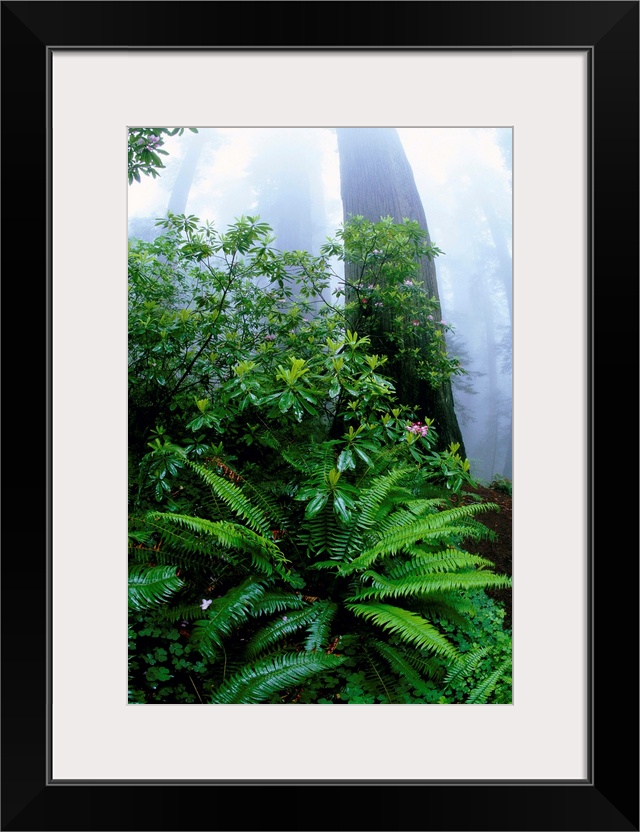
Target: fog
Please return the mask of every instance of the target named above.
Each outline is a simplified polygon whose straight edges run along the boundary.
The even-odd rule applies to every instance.
[[[456,412],[474,477],[489,483],[496,475],[512,479],[512,132],[510,128],[397,128],[411,167],[426,215],[431,241],[444,252],[435,261],[443,318],[455,328],[447,337],[448,351],[459,358],[468,374],[453,380]],[[154,220],[171,212],[192,214],[223,229],[241,215],[257,214],[274,228],[277,248],[318,251],[320,246],[343,222],[336,131],[326,128],[200,128],[197,134],[188,132],[168,138],[163,146],[169,153],[158,178],[146,177],[128,187],[128,235],[150,240],[155,235]]]

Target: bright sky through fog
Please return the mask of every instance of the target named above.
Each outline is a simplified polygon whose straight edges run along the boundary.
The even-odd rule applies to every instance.
[[[491,128],[399,128],[398,132],[413,170],[419,192],[434,185],[446,185],[454,169],[458,172],[468,166],[470,177],[477,165],[495,170],[497,176],[503,175],[500,152],[495,140],[496,131]],[[247,166],[256,150],[259,140],[269,128],[214,128],[225,141],[207,156],[207,168],[203,170],[203,157],[191,190],[187,213],[195,212],[201,219],[215,221],[216,198],[228,190],[247,188]],[[168,170],[161,171],[158,179],[147,177],[129,186],[129,218],[165,215],[170,195],[170,185],[187,146],[195,136],[186,130],[184,135],[167,138],[165,145],[171,156],[163,157]],[[322,131],[323,163],[323,179],[328,212],[327,221],[332,227],[342,221],[336,136],[328,130],[317,128]],[[251,213],[251,204],[240,209],[240,213]],[[435,219],[428,217],[428,223]]]

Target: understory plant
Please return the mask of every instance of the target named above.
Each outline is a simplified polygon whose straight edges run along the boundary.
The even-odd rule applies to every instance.
[[[495,573],[490,562],[473,553],[472,542],[493,534],[475,516],[498,507],[487,503],[460,504],[454,499],[473,478],[457,447],[438,448],[437,427],[425,413],[397,402],[386,356],[373,352],[371,338],[354,327],[362,320],[339,299],[344,290],[331,266],[331,258],[347,259],[374,245],[367,281],[381,268],[379,241],[384,234],[398,297],[390,284],[384,303],[405,303],[402,287],[414,272],[415,245],[407,245],[407,225],[356,223],[342,242],[331,241],[320,256],[273,250],[271,229],[256,217],[242,217],[223,234],[193,217],[171,215],[159,222],[165,233],[151,243],[130,242],[129,374],[129,701],[135,703],[436,703],[509,701],[508,635],[484,589],[510,586],[510,578]],[[439,346],[433,381],[457,371]]]
[[[308,447],[289,472],[289,500],[275,499],[272,489],[251,487],[239,472],[190,461],[186,462],[210,492],[206,512],[199,516],[151,510],[139,520],[130,569],[130,604],[144,630],[164,623],[178,629],[205,664],[199,674],[201,699],[214,703],[296,702],[304,697],[306,683],[319,675],[326,692],[348,691],[348,679],[362,673],[362,693],[347,701],[396,702],[441,691],[448,674],[464,670],[465,656],[447,633],[447,625],[463,634],[478,609],[471,596],[480,589],[509,586],[510,578],[494,574],[488,561],[467,551],[461,543],[491,535],[473,516],[493,508],[493,504],[447,505],[445,499],[431,496],[428,481],[413,465],[377,461],[365,471],[347,478],[336,466],[339,454],[334,445]],[[152,666],[145,671],[147,680],[158,680]]]

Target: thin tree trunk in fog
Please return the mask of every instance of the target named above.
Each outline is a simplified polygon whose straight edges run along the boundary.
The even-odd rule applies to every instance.
[[[509,319],[512,326],[513,321],[512,300],[512,258],[508,248],[504,233],[493,208],[483,200],[482,203],[482,208],[488,223],[496,252],[499,266],[499,276],[504,289],[509,315]]]
[[[509,428],[508,434],[505,440],[507,444],[506,448],[505,459],[503,466],[503,476],[511,480],[513,476],[512,467],[513,469],[513,454],[512,450],[513,438],[512,422],[511,421]]]
[[[425,213],[415,182],[412,170],[397,132],[392,128],[337,128],[337,134],[340,164],[341,195],[345,222],[353,215],[360,215],[373,222],[379,222],[381,218],[391,216],[396,223],[401,223],[405,218],[419,223],[429,237]],[[393,362],[393,345],[383,334],[394,327],[391,313],[386,321],[381,315],[381,338],[397,383],[397,396],[400,402],[420,409],[424,415],[435,420],[440,448],[447,448],[451,442],[459,443],[461,456],[466,456],[462,435],[455,412],[450,380],[435,390],[426,382],[418,378],[411,361],[405,360]],[[439,302],[435,263],[425,257],[420,265],[419,277],[428,294]],[[357,282],[355,267],[345,264],[345,276],[348,283]],[[405,313],[407,323],[411,322],[412,312],[409,308]]]
[[[513,334],[512,278],[512,260],[503,229],[491,205],[484,200],[480,200],[482,204],[482,208],[489,226],[498,261],[498,277],[503,287],[508,310],[510,329],[509,336],[512,342]],[[500,444],[507,444],[502,468],[496,468],[494,472],[500,473],[510,479],[512,478],[512,422],[511,419],[508,434]]]
[[[204,134],[200,132],[190,136],[190,141],[184,157],[171,193],[168,208],[168,212],[176,215],[185,214],[190,191],[204,143]]]
[[[271,147],[264,148],[254,170],[258,184],[258,199],[256,211],[272,228],[276,239],[275,244],[278,249],[284,251],[302,250],[317,255],[316,235],[318,228],[324,228],[324,210],[319,152],[314,142],[310,141],[307,133],[299,128],[281,129],[273,134],[278,143]],[[297,287],[292,284],[293,298],[298,295]]]

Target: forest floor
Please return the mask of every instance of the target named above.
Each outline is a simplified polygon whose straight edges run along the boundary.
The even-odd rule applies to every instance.
[[[499,512],[493,510],[476,515],[475,517],[496,533],[496,540],[475,540],[469,543],[468,551],[490,560],[495,566],[495,572],[512,576],[512,496],[502,491],[481,485],[474,488],[466,487],[466,491],[482,497],[484,502],[496,503],[500,508]],[[487,594],[496,600],[504,603],[506,614],[504,624],[505,628],[512,629],[512,588],[502,589],[488,590]],[[463,498],[463,503],[470,500]]]

